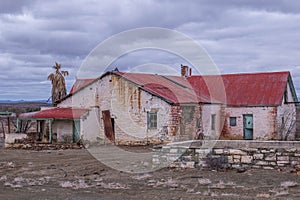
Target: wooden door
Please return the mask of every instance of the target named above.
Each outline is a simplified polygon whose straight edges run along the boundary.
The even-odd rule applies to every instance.
[[[104,125],[104,129],[105,135],[110,141],[115,142],[115,135],[113,126],[111,118],[110,112],[109,110],[105,110],[103,111],[102,112],[102,116]]]
[[[244,139],[247,140],[252,140],[253,138],[253,115],[244,115],[243,117],[244,125],[243,130],[244,128]]]

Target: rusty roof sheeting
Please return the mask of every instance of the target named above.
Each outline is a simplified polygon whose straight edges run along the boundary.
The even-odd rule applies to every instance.
[[[18,118],[23,119],[33,119],[31,118],[40,119],[49,119],[53,118],[58,119],[78,119],[84,114],[89,111],[88,109],[72,108],[52,108],[48,109],[35,112],[23,113],[18,115]]]
[[[224,84],[226,95],[226,102],[223,102],[224,104],[232,106],[259,106],[257,105],[266,106],[274,106],[279,105],[282,103],[284,92],[286,88],[290,74],[289,72],[269,72],[267,73],[260,73],[238,74],[227,74],[221,75]],[[208,89],[206,85],[207,82],[214,82],[219,76],[193,76],[188,78],[190,83],[198,94],[209,95]]]
[[[115,73],[125,79],[138,85],[142,89],[154,95],[164,99],[170,103],[179,104],[177,103],[185,104],[192,103],[196,103],[204,101],[209,101],[208,98],[198,96],[195,92],[191,87],[185,87],[184,84],[188,84],[187,81],[180,77],[183,84],[180,84],[169,79],[168,80],[168,76],[164,76],[151,74],[133,73]]]
[[[165,100],[170,103],[220,103],[232,106],[271,106],[280,105],[282,102],[285,89],[291,77],[289,72],[276,72],[254,73],[234,74],[212,75],[207,75],[203,76],[199,75],[184,78],[180,76],[166,76],[150,74],[136,73],[112,72],[108,72],[99,77],[101,78],[110,74],[114,74],[123,78],[135,84],[142,89]],[[78,86],[73,86],[70,95],[86,86],[96,79],[79,79],[77,85]],[[220,87],[220,81],[224,85],[224,90]],[[291,81],[291,90],[295,93],[292,83]],[[296,95],[294,94],[295,101],[298,102]],[[213,91],[213,98],[209,91]],[[207,84],[210,86],[208,90]],[[224,91],[225,89],[225,99],[224,96]]]

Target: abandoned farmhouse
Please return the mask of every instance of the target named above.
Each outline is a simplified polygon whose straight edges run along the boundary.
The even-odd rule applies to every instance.
[[[299,137],[296,133],[296,105],[298,101],[294,86],[289,72],[279,72],[215,75],[192,75],[190,69],[186,66],[182,66],[181,76],[172,76],[138,73],[125,73],[117,71],[106,72],[96,79],[77,79],[68,95],[57,103],[56,107],[48,108],[42,108],[41,111],[21,114],[18,117],[19,122],[26,120],[37,120],[37,129],[47,140],[61,142],[82,140],[92,142],[113,142],[117,144],[131,143],[164,143],[175,141],[198,139],[259,140],[294,140]]]

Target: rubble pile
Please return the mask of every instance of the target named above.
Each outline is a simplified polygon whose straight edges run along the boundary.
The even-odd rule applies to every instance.
[[[76,143],[47,143],[39,142],[35,140],[33,138],[27,137],[29,138],[20,139],[16,139],[14,144],[5,144],[5,148],[10,149],[18,149],[35,150],[39,151],[40,150],[51,150],[70,149],[80,149],[84,148],[83,144],[80,141]]]

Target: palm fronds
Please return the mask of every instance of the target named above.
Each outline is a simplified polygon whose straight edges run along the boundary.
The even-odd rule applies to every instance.
[[[64,76],[70,75],[68,71],[60,71],[61,67],[61,65],[56,62],[55,61],[55,66],[51,67],[53,68],[57,71],[48,75],[48,81],[49,79],[52,83],[52,104],[56,106],[56,102],[60,100],[66,96],[67,95],[66,88],[65,80]]]

